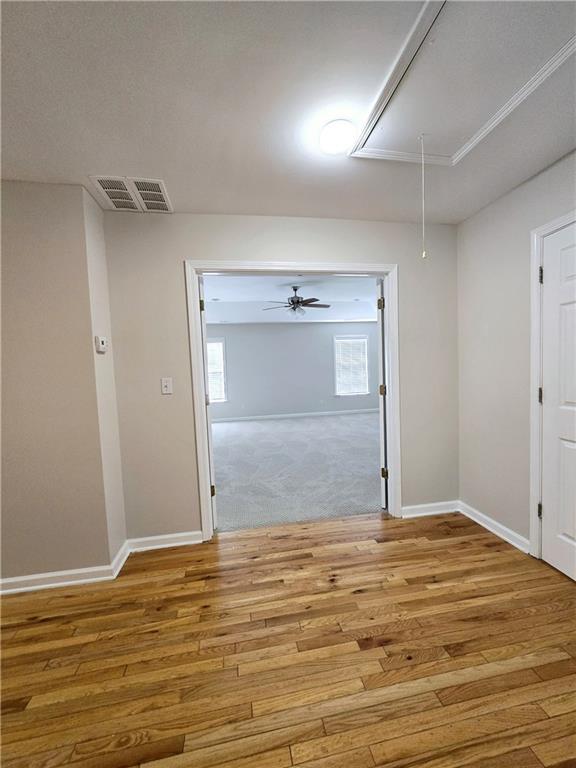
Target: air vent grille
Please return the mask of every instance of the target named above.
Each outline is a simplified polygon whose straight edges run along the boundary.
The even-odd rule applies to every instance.
[[[130,178],[129,180],[134,186],[136,195],[141,208],[145,211],[164,213],[169,213],[173,211],[164,182],[157,179],[150,179]]]
[[[105,190],[118,190],[127,191],[127,187],[124,181],[120,179],[104,178],[98,178],[97,181],[100,186]]]
[[[111,210],[163,213],[170,213],[174,211],[168,196],[165,184],[162,180],[127,177],[101,176],[89,176],[98,192],[102,205]]]
[[[145,202],[145,206],[147,210],[154,211],[161,211],[168,212],[170,210],[165,202]]]
[[[145,192],[141,192],[140,196],[144,201],[159,202],[164,202],[164,197],[161,193]]]
[[[152,192],[162,194],[162,189],[160,183],[158,182],[134,180],[134,184],[136,188],[139,192]]]
[[[132,197],[129,192],[125,191],[117,190],[106,190],[106,195],[112,200],[132,200]]]
[[[112,200],[113,205],[116,209],[129,210],[139,210],[137,205],[131,200]]]

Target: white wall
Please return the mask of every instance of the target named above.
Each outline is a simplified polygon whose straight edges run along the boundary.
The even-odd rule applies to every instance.
[[[177,214],[166,216],[106,212],[105,225],[113,322],[128,535],[135,537],[200,529],[184,276],[185,259],[218,260],[398,263],[399,271],[400,374],[402,435],[403,504],[418,504],[457,498],[458,487],[456,279],[455,227],[439,225],[429,227],[428,260],[420,259],[419,225],[325,219]],[[174,396],[160,395],[160,377],[174,377]]]
[[[7,577],[102,565],[110,562],[92,342],[92,333],[84,224],[83,189],[72,186],[10,182],[2,184],[3,393],[2,576]]]
[[[126,538],[113,354],[95,355],[93,339],[94,334],[111,336],[111,331],[102,212],[82,187],[4,181],[2,186],[3,392],[2,578],[109,565]]]
[[[560,216],[576,206],[575,184],[576,172],[575,156],[571,155],[484,209],[458,227],[458,294],[460,421],[460,499],[525,537],[529,536],[529,391],[530,341],[530,231]]]
[[[524,536],[528,535],[529,318],[530,230],[568,211],[576,204],[574,154],[481,211],[458,228],[458,272],[456,280],[456,231],[449,225],[429,228],[429,260],[420,260],[418,225],[355,221],[238,216],[104,214],[114,356],[95,359],[92,336],[108,327],[101,215],[80,187],[9,182],[3,184],[3,489],[3,576],[12,576],[106,564],[123,536],[121,483],[122,468],[128,536],[136,537],[200,529],[183,263],[185,259],[221,260],[395,263],[399,265],[400,361],[403,480],[403,504],[408,505],[460,498]],[[114,426],[113,385],[117,388],[123,468],[119,467],[118,434]],[[160,376],[174,376],[175,395],[160,395]]]
[[[94,345],[92,349],[94,365],[100,437],[100,444],[109,544],[110,561],[116,555],[126,538],[126,530],[119,430],[118,424],[117,397],[115,382],[113,337],[111,325],[106,254],[103,226],[103,215],[101,209],[87,192],[83,190],[84,221],[92,329],[92,336],[106,336],[110,347],[105,354],[97,354]]]
[[[294,321],[295,323],[208,325],[208,338],[225,339],[228,402],[212,404],[212,418],[217,419],[282,414],[320,412],[378,408],[378,323],[305,323]],[[335,396],[334,335],[364,335],[368,337],[369,384],[370,395]]]

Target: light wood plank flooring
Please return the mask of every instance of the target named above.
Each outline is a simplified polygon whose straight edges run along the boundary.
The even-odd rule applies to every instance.
[[[456,514],[396,522],[376,515],[222,534],[210,543],[131,555],[116,581],[12,596],[3,600],[3,764],[4,768],[130,768],[281,768],[294,765],[304,768],[462,768],[527,768],[576,766],[576,586],[560,573],[509,546],[464,517]]]

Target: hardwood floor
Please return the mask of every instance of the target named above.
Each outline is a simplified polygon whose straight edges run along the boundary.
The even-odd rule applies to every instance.
[[[136,766],[151,768],[281,768],[296,765],[300,768],[461,768],[531,768],[576,766],[576,585],[553,569],[521,553],[462,516],[457,514],[401,521],[368,516],[222,534],[210,543],[130,555],[117,581],[10,596],[3,600],[3,768],[125,768]]]

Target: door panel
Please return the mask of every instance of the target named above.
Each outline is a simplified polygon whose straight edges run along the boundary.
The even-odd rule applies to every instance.
[[[544,278],[542,304],[543,417],[542,428],[543,443],[542,462],[542,558],[576,580],[576,225],[572,224],[545,238],[543,254]]]

